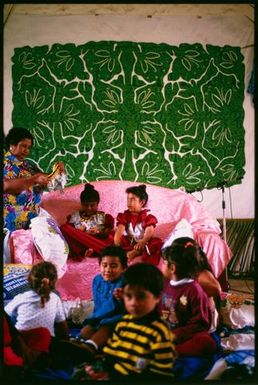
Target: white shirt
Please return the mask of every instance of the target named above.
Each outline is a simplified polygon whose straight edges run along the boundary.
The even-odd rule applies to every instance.
[[[55,335],[54,330],[54,326],[55,322],[61,322],[66,319],[64,311],[62,302],[60,298],[56,293],[52,292],[50,294],[50,299],[45,304],[44,308],[40,308],[40,297],[37,293],[32,290],[30,290],[23,293],[17,295],[5,306],[5,310],[7,314],[11,317],[16,317],[16,321],[15,326],[17,330],[27,330],[40,327],[46,327],[50,332],[52,337]]]

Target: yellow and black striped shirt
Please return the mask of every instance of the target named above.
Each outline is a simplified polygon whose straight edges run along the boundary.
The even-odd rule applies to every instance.
[[[112,336],[107,343],[103,350],[109,361],[113,362],[113,369],[121,375],[138,374],[152,372],[157,374],[173,376],[172,369],[175,357],[174,338],[173,332],[169,328],[165,322],[160,317],[156,311],[154,311],[140,319],[136,319],[131,315],[125,315],[117,324]]]

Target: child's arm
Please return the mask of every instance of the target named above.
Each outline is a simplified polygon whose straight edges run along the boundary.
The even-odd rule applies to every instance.
[[[121,238],[125,230],[125,226],[121,224],[120,223],[117,227],[117,228],[114,235],[114,245],[119,246],[121,245]]]
[[[147,226],[145,229],[144,235],[142,239],[139,241],[137,243],[134,247],[134,249],[140,251],[144,248],[147,243],[152,237],[154,233],[154,226]]]
[[[203,289],[209,297],[219,297],[221,292],[221,287],[219,283],[212,273],[208,270],[204,270],[200,272],[197,278],[197,280],[202,287]]]

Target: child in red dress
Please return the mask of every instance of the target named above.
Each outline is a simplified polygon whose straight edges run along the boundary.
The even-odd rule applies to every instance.
[[[175,334],[175,339],[176,349],[179,356],[206,356],[215,353],[218,347],[216,343],[216,337],[211,333],[212,319],[212,312],[209,301],[209,297],[203,289],[198,281],[198,276],[200,272],[200,266],[201,250],[198,244],[191,238],[185,237],[177,239],[168,247],[163,250],[163,263],[162,270],[167,282],[163,291],[161,309],[162,315]]]
[[[67,223],[60,226],[60,228],[69,246],[70,252],[69,256],[80,260],[85,257],[93,256],[97,256],[100,252],[102,250],[113,242],[113,237],[112,232],[114,225],[114,219],[111,215],[98,210],[100,198],[98,191],[91,184],[87,183],[80,195],[81,209],[76,211],[67,217]]]
[[[134,260],[147,262],[157,266],[160,262],[162,241],[160,238],[153,237],[155,227],[158,221],[154,215],[150,214],[148,209],[144,209],[148,201],[148,196],[145,185],[140,185],[127,188],[126,192],[127,194],[127,205],[128,209],[123,213],[119,213],[117,217],[117,228],[114,237],[114,245],[121,245],[127,252],[127,257],[129,261]]]

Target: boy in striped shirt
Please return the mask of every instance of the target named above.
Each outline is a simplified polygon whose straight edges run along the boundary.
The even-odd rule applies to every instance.
[[[127,314],[118,322],[112,335],[103,349],[105,357],[105,362],[111,378],[124,377],[128,376],[147,377],[173,376],[172,369],[175,357],[175,351],[173,342],[174,336],[167,324],[161,319],[158,308],[162,293],[164,282],[163,276],[161,272],[156,266],[146,263],[137,263],[129,267],[124,273],[122,283],[122,294]]]

